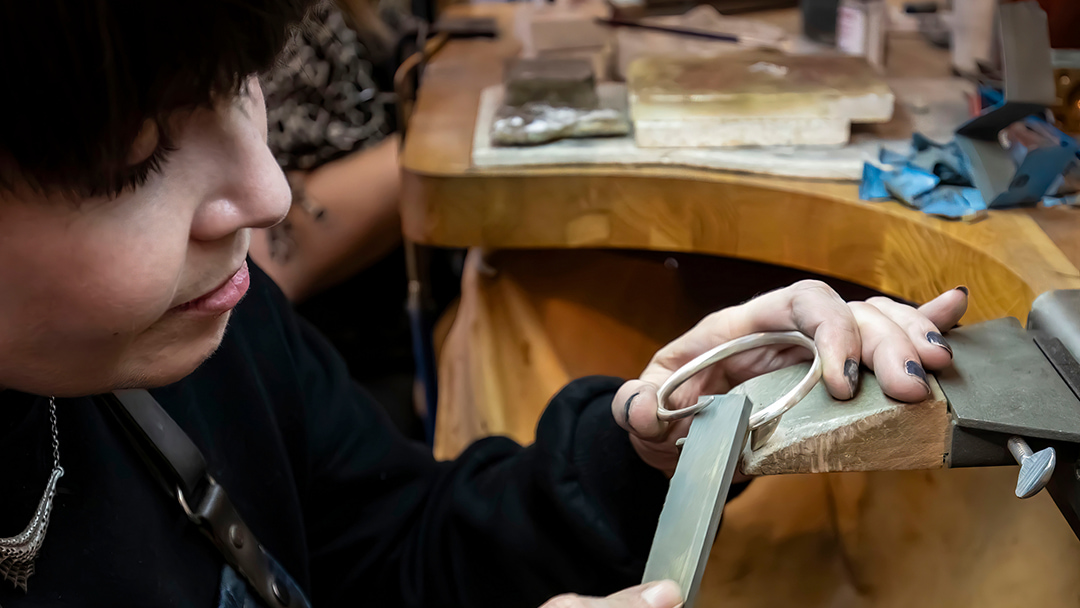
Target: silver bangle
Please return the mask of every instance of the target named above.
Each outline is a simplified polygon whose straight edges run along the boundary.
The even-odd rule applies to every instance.
[[[790,409],[809,393],[821,378],[822,363],[814,341],[800,332],[790,331],[786,332],[767,332],[752,334],[726,342],[700,355],[680,368],[663,383],[658,392],[658,418],[663,421],[673,421],[694,415],[706,407],[713,400],[701,400],[693,406],[676,410],[665,409],[666,402],[677,388],[696,374],[717,362],[736,354],[764,346],[777,345],[791,345],[804,347],[813,353],[813,361],[807,374],[788,392],[771,404],[753,413],[749,421],[749,429],[754,430],[764,426],[777,419]]]

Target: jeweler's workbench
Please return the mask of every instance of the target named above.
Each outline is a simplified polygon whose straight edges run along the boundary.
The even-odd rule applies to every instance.
[[[704,271],[655,256],[588,249],[691,253],[735,258],[816,273],[918,303],[957,285],[969,286],[973,298],[964,324],[1007,316],[1023,319],[1036,296],[1051,289],[1080,288],[1080,214],[1068,209],[993,212],[988,219],[972,224],[941,221],[894,203],[861,203],[854,183],[772,178],[678,167],[474,168],[471,161],[474,127],[482,89],[500,82],[503,61],[519,52],[512,28],[514,5],[454,6],[452,15],[495,16],[504,35],[496,40],[451,40],[426,67],[403,149],[404,192],[402,214],[406,236],[423,245],[500,249],[483,260],[477,250],[469,257],[460,305],[441,323],[439,359],[440,397],[435,452],[449,458],[478,436],[503,433],[526,443],[547,400],[570,378],[595,373],[634,377],[654,352],[718,302],[701,296],[737,279]],[[728,507],[702,587],[701,606],[950,606],[1073,605],[1080,594],[1080,544],[1045,493],[1025,502],[1012,497],[1016,468],[794,475],[761,478]],[[947,55],[913,38],[890,43],[890,65],[904,66],[905,76],[947,76]]]

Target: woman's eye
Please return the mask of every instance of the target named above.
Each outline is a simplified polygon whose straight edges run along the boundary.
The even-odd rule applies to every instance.
[[[143,124],[133,143],[127,159],[128,166],[136,166],[150,158],[157,148],[160,138],[160,131],[156,121],[147,119]]]
[[[145,184],[153,175],[160,174],[169,154],[176,149],[160,142],[145,159],[136,165],[125,170],[120,186],[120,191],[137,188]]]
[[[133,143],[127,159],[127,166],[118,171],[109,184],[99,190],[110,196],[117,196],[126,190],[133,190],[143,185],[154,175],[160,173],[170,153],[176,149],[167,135],[154,120],[146,120]]]

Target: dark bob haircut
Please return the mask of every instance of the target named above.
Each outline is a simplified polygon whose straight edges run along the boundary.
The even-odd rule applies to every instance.
[[[176,111],[208,105],[238,95],[247,76],[268,69],[314,0],[0,0],[0,60],[4,65],[0,91],[0,187],[23,181],[42,191],[58,191],[81,196],[114,195],[141,178],[127,165],[128,153],[145,120],[155,120],[167,143],[166,119]]]

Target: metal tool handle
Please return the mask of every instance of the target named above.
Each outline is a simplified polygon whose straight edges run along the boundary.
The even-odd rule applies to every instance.
[[[813,362],[807,374],[788,392],[771,404],[754,413],[750,418],[749,425],[750,430],[757,429],[777,419],[790,409],[809,393],[821,377],[822,363],[814,341],[800,332],[790,331],[786,332],[767,332],[752,334],[726,342],[700,355],[679,369],[663,383],[658,392],[658,419],[665,421],[671,421],[695,415],[710,404],[713,400],[703,400],[692,406],[676,410],[670,410],[665,407],[667,401],[675,390],[694,375],[714,364],[733,355],[764,346],[781,345],[791,345],[804,347],[813,353]]]

